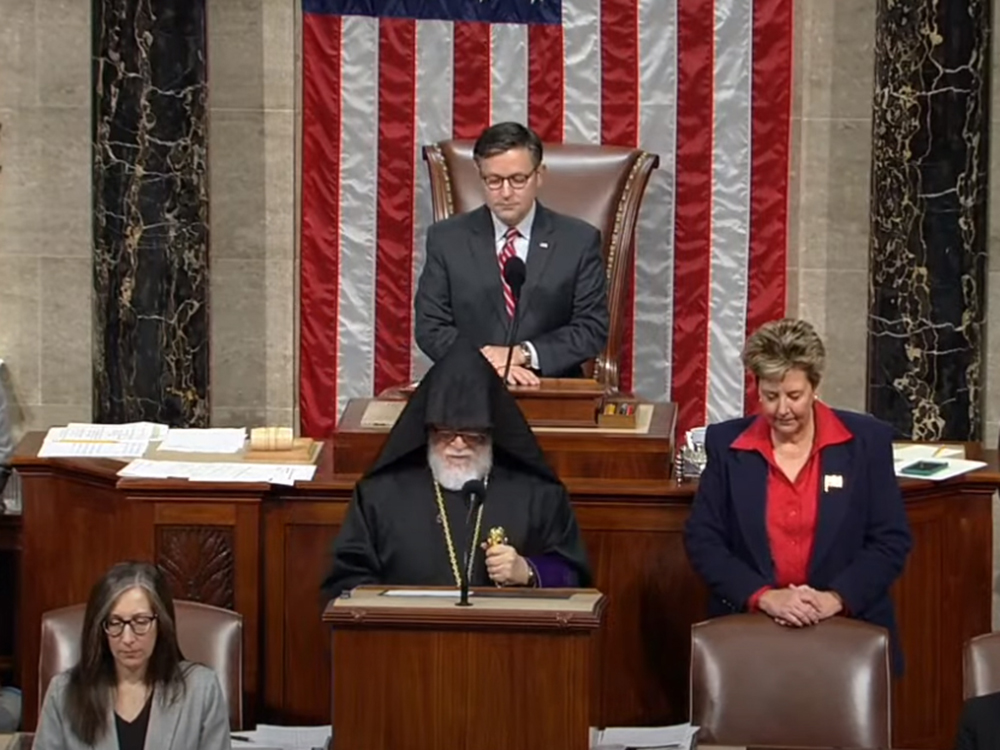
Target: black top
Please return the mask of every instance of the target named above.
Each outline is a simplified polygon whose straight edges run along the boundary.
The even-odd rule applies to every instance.
[[[133,721],[127,722],[115,712],[115,721],[119,750],[143,750],[149,723],[153,693],[151,692],[143,708]]]
[[[996,750],[1000,745],[1000,691],[967,700],[964,705],[955,746],[956,750]]]

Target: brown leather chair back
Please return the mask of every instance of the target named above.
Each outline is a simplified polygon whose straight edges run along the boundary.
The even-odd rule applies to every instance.
[[[1000,691],[1000,631],[971,638],[965,645],[963,663],[964,687],[964,698],[970,698]]]
[[[229,708],[231,729],[242,729],[243,713],[242,703],[243,689],[242,656],[243,616],[232,611],[196,602],[176,600],[175,607],[177,633],[180,649],[186,659],[203,664],[215,670]],[[39,665],[39,706],[41,706],[50,681],[56,675],[75,665],[79,660],[85,605],[80,604],[45,612],[42,617],[41,642]]]
[[[845,618],[833,618],[813,627],[800,629],[781,627],[764,615],[736,614],[692,626],[691,685],[691,723],[700,726],[699,742],[703,744],[864,748],[891,748],[889,639],[886,630],[870,624]]]
[[[608,281],[608,299],[610,326],[607,346],[589,373],[608,388],[619,390],[619,363],[624,331],[624,316],[629,274],[634,256],[634,232],[642,199],[651,173],[659,165],[658,157],[638,149],[580,144],[547,144],[543,145],[546,175],[538,196],[540,201],[555,211],[587,221],[601,231]],[[422,152],[429,168],[434,221],[477,208],[484,203],[484,188],[472,155],[474,140],[449,140],[426,146]]]

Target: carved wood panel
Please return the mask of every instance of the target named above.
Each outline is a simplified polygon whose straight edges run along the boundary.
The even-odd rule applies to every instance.
[[[174,526],[165,525],[157,527],[156,550],[156,561],[165,574],[175,598],[195,601],[229,609],[235,609],[234,592],[235,588],[234,533],[232,528],[215,526]]]

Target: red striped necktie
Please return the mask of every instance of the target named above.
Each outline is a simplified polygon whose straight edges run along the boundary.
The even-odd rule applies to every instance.
[[[504,270],[508,261],[512,258],[516,256],[515,241],[521,235],[516,227],[509,227],[504,236],[504,245],[498,257],[498,259],[506,309],[508,316],[513,317],[515,309],[515,303],[513,294],[504,276]]]

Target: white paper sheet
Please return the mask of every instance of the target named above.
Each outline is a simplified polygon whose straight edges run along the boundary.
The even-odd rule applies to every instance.
[[[621,727],[591,730],[591,750],[606,750],[631,748],[652,750],[658,748],[669,748],[679,750],[690,750],[699,728],[688,723],[670,726],[656,727]]]
[[[255,730],[236,732],[231,735],[235,741],[232,744],[233,750],[240,750],[240,748],[275,748],[279,750],[312,750],[316,748],[324,748],[332,733],[331,726],[283,726],[258,724]]]
[[[960,446],[936,444],[893,444],[893,456],[895,461],[914,461],[922,459],[954,458],[965,459],[965,452],[964,447]]]
[[[458,598],[461,592],[457,589],[452,590],[430,589],[414,589],[410,590],[404,589],[392,589],[382,592],[382,596],[406,597]],[[469,593],[470,598],[475,595],[471,590]]]
[[[987,463],[980,461],[975,461],[952,458],[939,458],[934,458],[895,460],[894,465],[896,476],[907,479],[923,479],[933,481],[941,481],[951,478],[985,467]],[[906,473],[906,469],[919,460],[946,463],[947,467],[930,476],[919,476]]]
[[[208,429],[170,429],[160,445],[158,450],[174,452],[207,453],[238,453],[244,448],[247,438],[247,432],[245,428],[210,428]]]
[[[131,462],[117,473],[121,477],[163,479],[170,478],[185,479],[202,482],[230,482],[279,484],[291,486],[297,481],[308,481],[312,479],[317,468],[313,465],[297,464],[293,465],[225,462],[193,462],[159,461],[144,459],[138,459]]]

